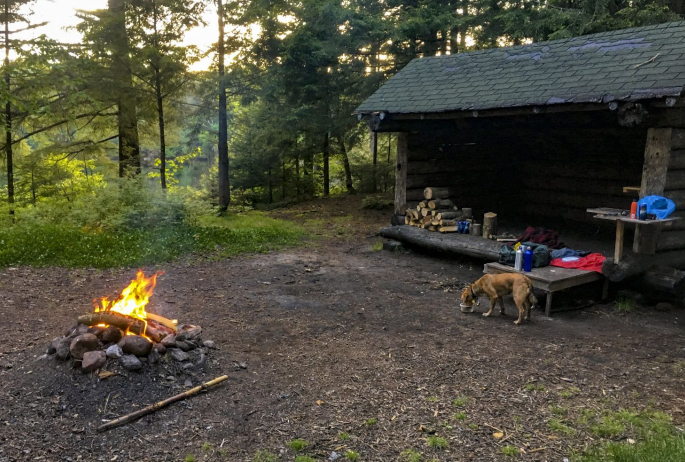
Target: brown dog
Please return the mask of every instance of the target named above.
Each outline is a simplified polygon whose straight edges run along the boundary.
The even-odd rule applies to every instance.
[[[490,310],[482,315],[487,317],[491,315],[497,301],[499,301],[501,314],[506,313],[502,296],[513,294],[514,301],[518,308],[519,314],[515,324],[520,324],[525,314],[525,320],[529,321],[531,306],[537,305],[537,300],[533,293],[532,284],[529,278],[521,274],[513,273],[506,273],[494,275],[487,274],[466,288],[463,292],[461,296],[462,303],[473,305],[478,296],[486,294],[490,300]]]

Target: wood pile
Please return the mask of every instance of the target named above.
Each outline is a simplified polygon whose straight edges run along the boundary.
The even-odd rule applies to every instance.
[[[444,188],[426,187],[423,192],[424,200],[417,205],[415,209],[410,208],[406,210],[405,217],[405,224],[432,231],[437,231],[443,233],[458,232],[458,222],[463,219],[471,219],[471,210],[466,208],[460,211],[448,198],[449,194],[448,188]]]

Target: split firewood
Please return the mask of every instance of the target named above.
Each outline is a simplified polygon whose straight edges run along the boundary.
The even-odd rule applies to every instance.
[[[426,225],[430,225],[431,221],[432,221],[432,217],[427,216],[427,217],[422,218],[421,223]]]
[[[449,191],[448,188],[428,187],[424,189],[424,198],[428,200],[437,199],[447,199],[449,195]]]
[[[404,218],[406,226],[407,225],[411,224],[411,221],[410,216],[405,216]]]
[[[440,220],[439,221],[439,225],[443,227],[448,227],[457,226],[457,222],[456,220],[452,220],[442,219]]]
[[[438,230],[439,232],[444,233],[457,232],[458,230],[458,226],[442,226],[438,228]]]
[[[424,217],[428,216],[430,213],[430,209],[426,208],[422,208],[420,212],[421,212],[421,216]]]
[[[432,209],[433,210],[441,208],[449,208],[453,206],[452,202],[448,199],[433,199],[435,200],[428,201],[428,208]]]
[[[432,219],[431,221],[431,225],[434,226],[440,226],[442,220]]]
[[[228,376],[227,375],[223,375],[208,382],[162,401],[161,401],[137,411],[119,418],[106,423],[97,428],[98,433],[132,421],[161,409],[173,403],[193,396],[197,394],[201,391],[227,380]]]
[[[427,203],[428,202],[424,200],[419,203],[419,207],[421,208],[425,208],[428,207]]]
[[[483,237],[488,236],[492,234],[497,234],[497,214],[489,212],[484,214],[483,225]]]
[[[442,212],[438,214],[436,214],[435,218],[440,220],[447,219],[454,219],[461,218],[461,214],[458,212]]]
[[[428,227],[428,230],[431,231],[436,231],[437,229],[437,227],[432,225]]]

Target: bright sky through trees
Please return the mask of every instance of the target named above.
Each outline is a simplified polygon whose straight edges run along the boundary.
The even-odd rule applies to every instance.
[[[32,23],[49,22],[46,26],[25,33],[22,38],[29,38],[44,34],[51,38],[64,42],[78,43],[81,39],[80,33],[70,28],[76,25],[79,21],[76,15],[77,10],[93,10],[107,7],[107,0],[37,0],[30,8],[34,13],[31,17]],[[216,40],[217,32],[216,15],[214,7],[210,4],[203,17],[208,26],[196,28],[187,33],[184,43],[196,45],[204,53]],[[211,62],[211,57],[203,60],[193,66],[194,70],[206,69]]]

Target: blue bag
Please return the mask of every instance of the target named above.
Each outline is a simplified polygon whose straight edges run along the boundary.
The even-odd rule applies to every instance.
[[[647,213],[656,215],[658,219],[665,219],[672,213],[675,211],[676,207],[675,203],[671,200],[661,196],[651,195],[643,198],[638,201],[638,206],[645,204],[647,205]]]

